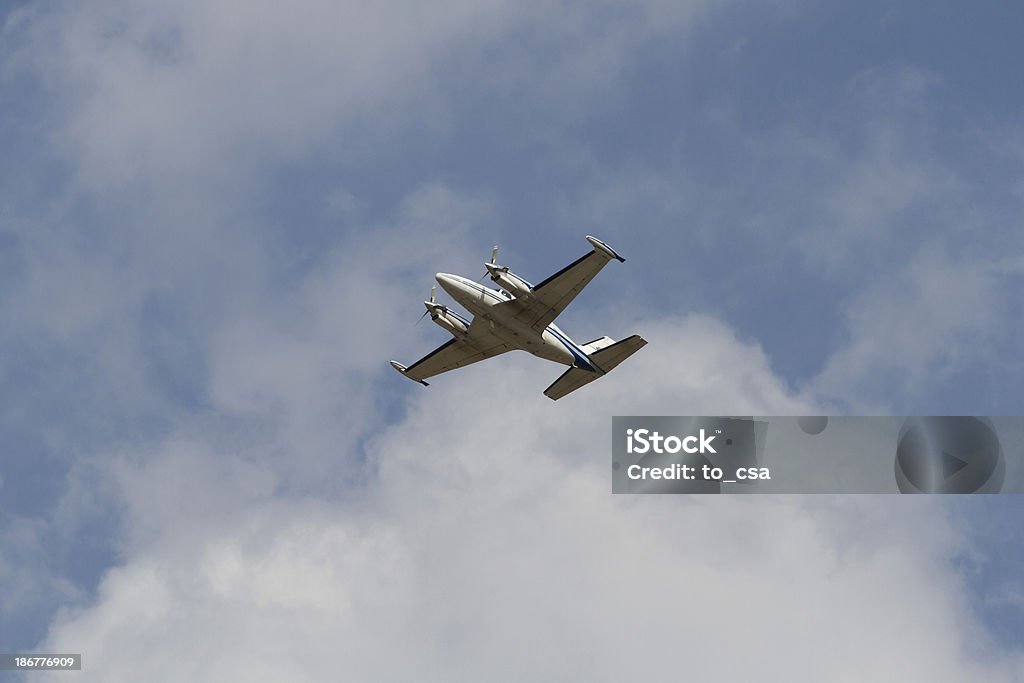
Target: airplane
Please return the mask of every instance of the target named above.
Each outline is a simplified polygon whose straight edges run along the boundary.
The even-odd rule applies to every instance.
[[[427,310],[420,319],[429,314],[432,321],[451,333],[453,338],[408,367],[394,360],[389,363],[406,377],[428,387],[427,378],[517,349],[570,367],[542,393],[555,401],[608,373],[648,342],[635,334],[618,342],[604,336],[579,346],[554,324],[554,320],[610,260],[626,261],[604,242],[590,235],[585,238],[593,248],[590,252],[535,286],[497,262],[497,245],[492,251],[490,263],[485,261],[486,275],[501,288],[494,289],[467,278],[447,273],[436,273],[437,283],[473,316],[472,322],[435,299],[436,285],[432,287],[430,299],[423,302]]]

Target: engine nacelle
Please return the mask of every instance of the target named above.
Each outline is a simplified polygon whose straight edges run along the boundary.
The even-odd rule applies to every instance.
[[[437,324],[453,334],[457,335],[462,334],[467,334],[469,330],[467,326],[458,318],[450,314],[446,309],[437,309],[431,312],[431,319]]]
[[[532,286],[522,278],[508,270],[507,267],[488,266],[492,281],[493,281],[517,298],[527,297],[532,294]]]

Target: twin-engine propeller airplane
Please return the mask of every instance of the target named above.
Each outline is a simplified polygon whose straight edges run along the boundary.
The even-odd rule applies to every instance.
[[[434,276],[443,289],[474,316],[471,322],[435,299],[436,286],[432,288],[430,299],[424,303],[431,320],[453,334],[454,338],[408,367],[392,359],[391,365],[405,376],[425,385],[427,378],[517,349],[571,367],[543,392],[550,398],[556,400],[606,374],[647,343],[641,336],[634,335],[617,342],[606,336],[578,346],[552,322],[611,259],[625,261],[610,246],[595,237],[586,236],[593,250],[537,285],[533,285],[496,262],[498,248],[494,247],[490,262],[484,264],[488,275],[501,289],[492,289],[460,276],[440,272]]]

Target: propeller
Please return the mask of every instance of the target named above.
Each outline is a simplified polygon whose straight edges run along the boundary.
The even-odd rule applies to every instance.
[[[496,271],[508,272],[508,266],[498,266],[496,261],[499,247],[496,244],[492,249],[492,253],[489,263],[484,263],[487,271],[478,281],[479,282],[488,277],[497,282],[495,274]]]
[[[498,245],[494,245],[492,249],[491,257],[489,263],[485,263],[485,273],[476,281],[480,283],[486,278],[490,277],[493,279],[491,266],[495,265],[498,252]]]
[[[416,324],[418,325],[422,320],[427,315],[433,311],[433,306],[436,301],[436,285],[432,285],[429,302],[424,302],[427,304],[425,312],[421,316],[418,320]],[[445,309],[445,307],[443,306],[440,308]]]

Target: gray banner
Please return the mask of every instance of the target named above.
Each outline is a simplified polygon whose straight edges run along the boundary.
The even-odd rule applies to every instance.
[[[1024,446],[1024,417],[915,416],[893,417],[758,416],[750,417],[614,416],[612,440],[612,491],[622,493],[1024,493],[1024,469],[1020,460]]]
[[[81,654],[13,654],[5,653],[0,655],[0,670],[81,670]]]

